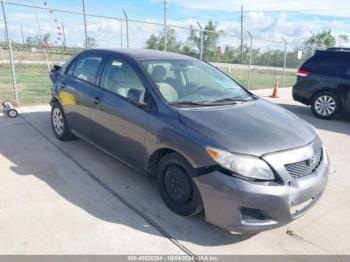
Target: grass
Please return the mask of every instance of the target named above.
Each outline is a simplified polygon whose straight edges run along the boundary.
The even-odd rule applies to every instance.
[[[48,74],[48,70],[46,65],[34,65],[16,64],[16,77],[17,87],[19,99],[20,104],[26,105],[43,104],[48,104],[50,97],[50,89],[52,84],[49,78]],[[13,89],[12,84],[11,69],[9,64],[0,64],[0,101],[7,100],[15,101]]]
[[[50,99],[50,91],[52,84],[49,78],[46,65],[40,65],[16,64],[16,68],[17,86],[20,104],[24,105],[47,104]],[[256,89],[273,88],[277,76],[279,76],[280,82],[279,86],[282,87],[282,79],[283,73],[279,71],[263,70],[252,70],[251,74],[250,89]],[[15,101],[12,86],[12,81],[10,65],[8,64],[0,64],[0,101],[7,100]],[[223,69],[223,71],[231,76],[244,86],[248,85],[247,84],[248,73],[247,70],[241,69],[231,70],[231,74]],[[294,84],[296,79],[295,74],[286,72],[286,86],[290,87]]]
[[[279,77],[279,87],[282,87],[283,75],[283,71],[264,70],[260,70],[252,69],[250,76],[250,89],[253,90],[260,89],[273,88],[275,84],[277,77]],[[246,87],[247,87],[248,74],[248,70],[240,69],[232,70],[229,73],[226,68],[221,70],[236,80],[241,84]],[[296,80],[296,74],[294,73],[286,72],[285,85],[287,87],[293,86]]]

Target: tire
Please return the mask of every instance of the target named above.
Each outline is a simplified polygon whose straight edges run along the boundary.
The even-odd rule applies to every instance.
[[[160,194],[167,207],[177,214],[183,216],[192,216],[198,214],[203,210],[203,206],[199,190],[197,188],[192,179],[194,175],[194,170],[192,167],[183,157],[176,153],[169,153],[162,158],[159,163],[157,169],[157,183]]]
[[[18,114],[17,110],[13,109],[11,109],[7,111],[7,114],[9,118],[15,118],[19,115]]]
[[[336,116],[340,110],[341,104],[340,105],[340,100],[337,95],[331,92],[320,92],[313,97],[311,104],[311,109],[313,114],[317,117],[321,119],[330,119]]]
[[[64,112],[61,106],[58,102],[53,102],[52,106],[51,115],[51,123],[53,131],[55,135],[59,140],[64,141],[69,141],[75,139],[75,136],[69,131],[64,113]]]

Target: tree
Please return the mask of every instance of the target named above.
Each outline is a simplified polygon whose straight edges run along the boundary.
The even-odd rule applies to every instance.
[[[331,30],[325,30],[319,33],[313,33],[311,37],[303,43],[306,45],[309,45],[321,48],[328,48],[333,46],[336,44],[336,40],[335,36],[332,35]]]
[[[41,48],[44,43],[48,43],[50,39],[51,35],[50,33],[45,33],[43,36],[39,35],[32,36],[28,36],[26,39],[26,46],[30,48],[32,47]]]
[[[51,35],[50,33],[47,33],[43,35],[42,39],[43,37],[42,41],[43,39],[43,42],[49,42]]]
[[[165,32],[161,31],[158,36],[152,34],[150,37],[146,42],[146,48],[149,49],[164,50],[164,33]],[[176,33],[174,29],[168,29],[167,32],[167,51],[174,52],[180,52],[181,50],[181,43],[177,41],[176,37]]]
[[[87,40],[87,46],[88,48],[92,48],[97,46],[97,41],[96,39],[92,37],[88,37]]]
[[[210,20],[206,26],[205,26],[203,34],[203,59],[206,60],[216,60],[216,51],[217,45],[219,38],[219,32],[216,31],[217,27],[217,24]],[[188,37],[184,50],[185,53],[188,54],[187,52],[192,53],[199,54],[201,46],[201,39],[200,32],[196,31],[197,30],[192,29]]]
[[[344,34],[340,34],[339,36],[338,34],[338,45],[346,43],[350,42],[349,41],[348,35]]]

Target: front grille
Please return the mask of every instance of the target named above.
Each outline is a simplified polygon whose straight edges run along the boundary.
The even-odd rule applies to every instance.
[[[286,164],[285,167],[292,177],[297,178],[303,177],[312,174],[318,167],[322,161],[323,156],[322,155],[322,149],[321,149],[316,152],[316,153],[313,158],[314,159],[309,159],[297,162],[296,163]]]

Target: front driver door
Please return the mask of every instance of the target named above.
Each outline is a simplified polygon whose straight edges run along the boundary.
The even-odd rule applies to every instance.
[[[138,89],[145,94],[146,92],[145,86],[136,70],[130,64],[123,60],[115,57],[111,57],[107,59],[101,78],[100,88],[94,88],[92,95],[98,103],[95,103],[91,110],[91,117],[92,121],[91,134],[92,139],[99,145],[123,161],[133,166],[138,169],[142,170],[146,163],[146,156],[145,139],[146,127],[149,116],[147,110],[141,108],[128,100],[127,95],[130,89]]]

